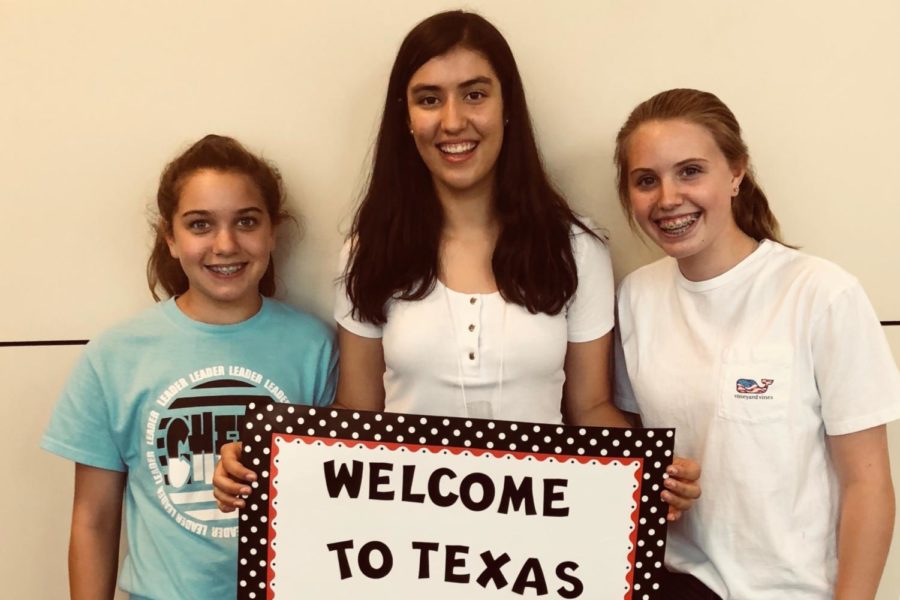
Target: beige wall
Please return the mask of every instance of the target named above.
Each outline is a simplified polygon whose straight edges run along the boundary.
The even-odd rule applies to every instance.
[[[391,60],[404,33],[420,19],[454,3],[435,0],[359,2],[346,0],[175,2],[0,0],[0,179],[3,309],[0,313],[0,340],[87,338],[151,303],[142,277],[148,244],[146,214],[162,164],[188,143],[209,131],[235,135],[282,166],[304,234],[286,232],[279,264],[287,299],[329,319],[331,282],[337,251],[364,178]],[[811,0],[739,2],[712,0],[579,1],[493,0],[467,3],[501,27],[517,55],[549,171],[575,206],[609,228],[618,277],[656,256],[629,233],[614,201],[610,140],[631,106],[659,90],[680,85],[717,92],[741,118],[760,175],[789,241],[839,263],[861,279],[882,320],[900,320],[896,231],[900,210],[894,180],[900,135],[900,89],[895,62],[900,53],[900,3],[876,0],[854,4]],[[59,598],[65,594],[65,550],[71,495],[71,465],[37,450],[38,437],[79,348],[0,348],[4,417],[13,424],[0,439],[0,450],[14,465],[0,504],[4,547],[0,570],[8,597]],[[878,599],[900,597],[900,545],[897,541]],[[900,481],[900,426],[891,425],[895,479]],[[887,329],[895,356],[900,358],[900,326]]]

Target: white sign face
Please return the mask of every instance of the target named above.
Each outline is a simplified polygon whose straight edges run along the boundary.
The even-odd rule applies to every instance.
[[[664,467],[671,461],[671,431],[587,428],[275,406],[247,416],[252,441],[244,447],[262,476],[241,517],[241,564],[239,570],[240,598],[279,598],[324,597],[337,599],[425,597],[430,600],[534,598],[587,598],[595,600],[654,597],[659,588],[657,578],[664,554],[665,506],[659,498]]]
[[[416,446],[388,449],[384,444],[355,442],[351,444],[280,435],[272,437],[275,445],[273,479],[276,506],[297,507],[283,514],[276,507],[272,587],[276,590],[330,589],[339,598],[358,598],[366,594],[412,585],[433,600],[457,600],[462,593],[460,583],[466,583],[465,598],[517,598],[526,592],[557,597],[583,589],[602,589],[602,583],[619,581],[619,590],[626,588],[632,545],[628,534],[636,528],[637,506],[633,493],[638,488],[640,460],[597,460],[542,458],[489,451],[461,450],[458,454],[446,449]],[[479,576],[502,555],[505,564],[483,586],[478,583]],[[594,598],[622,598],[620,591]],[[490,553],[487,566],[481,553]]]

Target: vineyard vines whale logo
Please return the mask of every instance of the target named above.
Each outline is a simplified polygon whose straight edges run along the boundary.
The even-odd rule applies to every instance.
[[[238,440],[240,422],[249,403],[289,402],[288,398],[281,388],[259,373],[243,367],[219,365],[196,370],[176,380],[159,394],[148,414],[145,435],[145,461],[151,478],[156,487],[155,494],[163,510],[182,527],[200,536],[215,538],[237,537],[237,513],[227,514],[218,510],[213,494],[212,478],[221,445]]]
[[[756,380],[740,378],[736,382],[736,392],[742,394],[752,394],[756,395],[763,394],[768,391],[768,388],[774,383],[774,379],[761,379],[759,384]]]

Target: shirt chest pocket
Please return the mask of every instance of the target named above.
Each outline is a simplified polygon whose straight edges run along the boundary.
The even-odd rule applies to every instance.
[[[721,419],[748,424],[765,423],[782,420],[787,414],[790,399],[793,356],[792,348],[788,344],[772,346],[734,349],[724,353],[719,383],[717,415]]]

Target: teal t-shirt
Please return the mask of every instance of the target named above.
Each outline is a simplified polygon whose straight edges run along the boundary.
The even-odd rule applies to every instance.
[[[172,299],[153,307],[90,342],[69,379],[42,440],[42,448],[84,465],[128,473],[124,504],[129,547],[119,578],[119,587],[136,596],[158,599],[219,599],[236,597],[237,513],[225,514],[217,509],[212,492],[212,477],[221,444],[239,439],[239,423],[248,401],[283,402],[321,406],[333,402],[337,357],[333,333],[320,320],[274,300],[265,299],[259,312],[248,320],[234,325],[209,325],[186,318]]]

